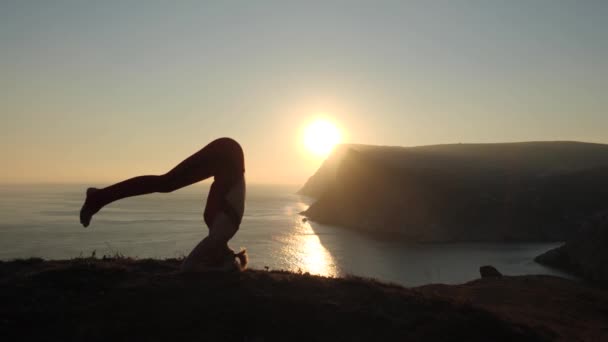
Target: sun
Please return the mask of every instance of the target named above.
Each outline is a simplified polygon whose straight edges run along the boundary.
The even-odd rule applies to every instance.
[[[332,123],[323,119],[319,119],[309,124],[305,129],[304,134],[304,145],[308,151],[318,156],[325,157],[331,152],[334,146],[340,142],[341,136],[339,129]]]

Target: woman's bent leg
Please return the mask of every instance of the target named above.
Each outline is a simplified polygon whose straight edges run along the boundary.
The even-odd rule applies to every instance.
[[[234,252],[228,247],[228,241],[235,235],[239,228],[241,219],[244,213],[245,191],[245,180],[242,176],[232,187],[227,193],[216,193],[210,192],[210,197],[207,201],[207,204],[220,201],[225,205],[216,214],[208,215],[212,219],[209,229],[209,236],[204,239],[195,247],[184,261],[182,265],[182,271],[195,271],[219,265],[229,257],[234,257]]]

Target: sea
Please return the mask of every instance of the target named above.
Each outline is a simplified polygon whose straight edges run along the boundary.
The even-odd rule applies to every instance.
[[[240,229],[229,244],[234,249],[247,248],[251,268],[303,272],[330,277],[359,276],[407,286],[418,286],[431,283],[460,284],[479,278],[479,266],[492,265],[506,275],[545,274],[573,278],[566,274],[534,262],[534,257],[561,244],[555,243],[417,243],[391,238],[384,238],[346,228],[313,222],[300,215],[314,200],[297,194],[296,186],[254,185],[247,186],[246,210]],[[93,217],[92,225],[84,229],[79,222],[79,212],[87,185],[59,184],[0,185],[0,260],[35,257],[47,259],[68,259],[82,257],[122,256],[137,258],[177,258],[185,256],[208,232],[202,215],[209,186],[207,181],[169,194],[153,194],[129,198],[110,204]]]

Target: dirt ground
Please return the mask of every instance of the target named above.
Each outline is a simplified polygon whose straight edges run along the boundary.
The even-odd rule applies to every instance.
[[[173,341],[186,340],[209,341],[374,341],[393,340],[416,341],[489,341],[608,340],[607,321],[608,297],[605,292],[585,287],[581,284],[553,277],[505,277],[493,280],[483,279],[459,286],[433,285],[416,288],[407,288],[362,278],[329,278],[279,271],[250,270],[232,273],[204,273],[184,274],[178,272],[179,260],[87,259],[65,261],[21,260],[0,263],[0,333],[3,341],[133,341]]]

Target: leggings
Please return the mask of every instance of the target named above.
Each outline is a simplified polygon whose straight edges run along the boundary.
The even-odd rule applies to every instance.
[[[221,138],[213,141],[197,152],[180,163],[170,171],[162,175],[152,175],[140,176],[129,179],[99,190],[96,194],[96,200],[100,207],[124,198],[152,193],[168,193],[198,182],[213,176],[214,180],[210,189],[204,214],[205,223],[211,228],[216,217],[221,212],[225,212],[238,226],[242,217],[242,204],[236,203],[230,204],[227,200],[227,196],[234,186],[240,184],[244,178],[244,158],[242,149],[237,142],[229,138]],[[232,202],[239,202],[233,198]]]

